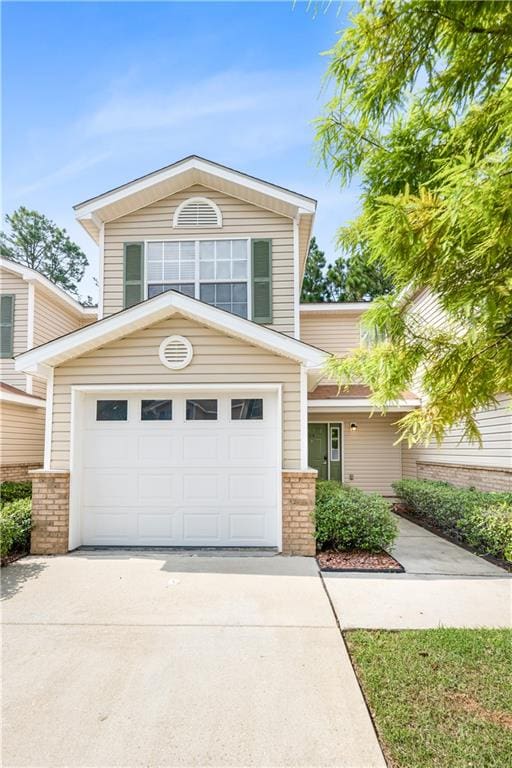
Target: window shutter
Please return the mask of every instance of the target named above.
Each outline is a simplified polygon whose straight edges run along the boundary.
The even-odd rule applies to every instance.
[[[272,241],[269,239],[252,240],[252,319],[258,323],[272,323]]]
[[[143,282],[143,261],[144,247],[143,243],[124,243],[124,308],[130,307],[142,301],[144,297]]]
[[[13,353],[14,316],[14,311],[15,295],[2,295],[0,298],[0,358],[13,358]]]

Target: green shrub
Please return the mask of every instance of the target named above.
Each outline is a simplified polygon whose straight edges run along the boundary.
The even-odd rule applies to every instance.
[[[31,497],[32,491],[32,484],[29,482],[3,482],[0,486],[0,500],[2,504],[9,503],[18,499]]]
[[[458,528],[466,542],[482,554],[488,554],[498,557],[502,557],[512,563],[512,505],[503,501],[499,501],[486,507],[475,507],[465,512],[457,524]]]
[[[413,514],[458,537],[482,553],[487,553],[499,557],[505,557],[505,552],[512,553],[512,493],[483,492],[472,489],[458,488],[443,482],[420,480],[402,480],[392,484],[395,492],[406,504]]]
[[[3,505],[0,511],[0,555],[3,557],[12,552],[18,552],[28,551],[30,538],[31,524],[31,508],[32,504],[30,498],[22,498]]]
[[[343,487],[338,482],[320,481],[317,485],[315,512],[316,540],[320,548],[331,548],[340,550],[355,549],[374,551],[390,547],[396,538],[398,530],[390,511],[389,505],[379,494],[368,494],[356,489]]]

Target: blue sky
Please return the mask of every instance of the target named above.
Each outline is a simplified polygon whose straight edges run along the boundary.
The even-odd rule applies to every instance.
[[[336,227],[353,217],[357,209],[357,187],[343,191],[316,162],[311,121],[319,114],[327,96],[321,85],[327,62],[320,52],[330,49],[346,19],[350,4],[317,5],[317,14],[304,2],[215,3],[183,2],[44,3],[4,2],[2,7],[3,189],[3,212],[7,214],[22,204],[43,212],[66,229],[85,251],[91,263],[81,287],[82,293],[97,294],[91,277],[97,273],[97,247],[75,221],[71,205],[191,154],[198,154],[319,199],[315,233],[328,258],[333,258]]]

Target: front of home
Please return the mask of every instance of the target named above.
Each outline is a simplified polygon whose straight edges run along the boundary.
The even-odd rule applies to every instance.
[[[324,377],[323,368],[330,354],[342,354],[360,345],[360,317],[368,304],[300,305],[299,296],[316,206],[315,200],[194,156],[76,206],[77,219],[98,244],[100,253],[99,321],[27,351],[16,359],[16,370],[45,379],[47,386],[44,468],[33,474],[33,552],[64,552],[82,545],[101,546],[270,547],[287,553],[314,554],[312,515],[316,476],[391,496],[391,483],[403,476],[404,448],[396,443],[396,419],[421,403],[416,395],[408,392],[383,415],[371,414],[370,393],[363,385],[342,392]]]

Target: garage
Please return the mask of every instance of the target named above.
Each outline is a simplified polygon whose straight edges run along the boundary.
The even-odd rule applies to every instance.
[[[131,391],[82,393],[76,412],[79,428],[75,429],[74,458],[75,473],[72,489],[72,515],[75,519],[74,526],[83,545],[252,547],[280,546],[280,488],[281,466],[279,393],[277,389],[220,391],[207,388],[196,391]]]

